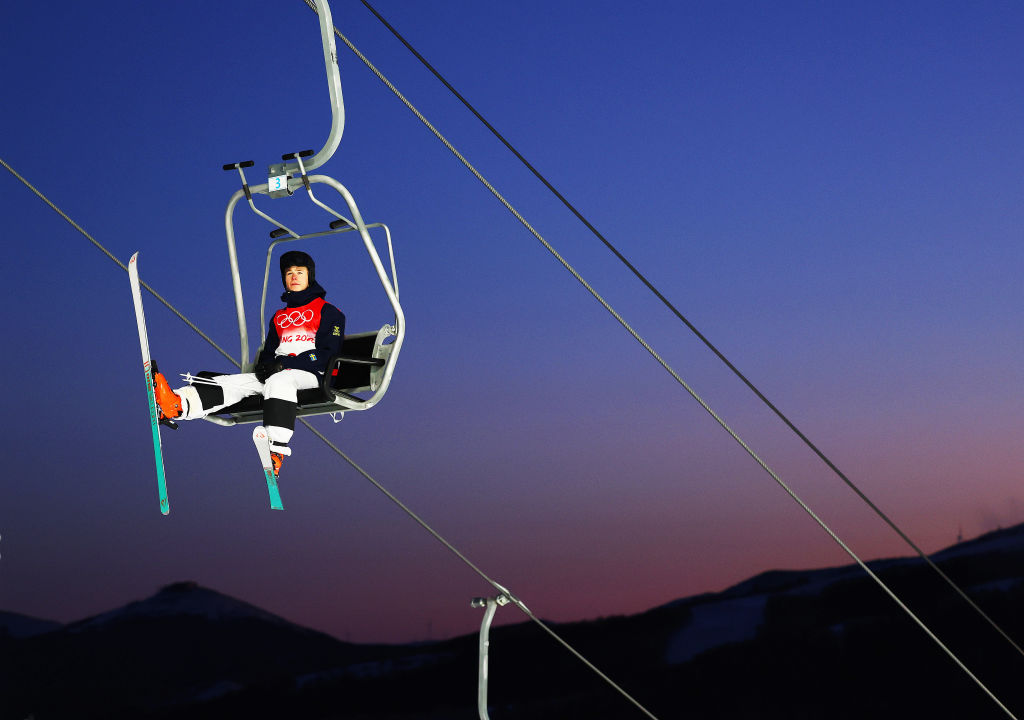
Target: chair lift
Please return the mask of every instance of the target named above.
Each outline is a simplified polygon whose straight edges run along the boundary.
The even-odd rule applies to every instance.
[[[350,192],[330,176],[308,173],[328,161],[338,147],[344,127],[344,110],[331,14],[327,0],[315,0],[319,22],[332,109],[332,126],[325,145],[314,155],[312,150],[285,154],[282,162],[268,166],[268,182],[250,187],[243,170],[255,164],[251,161],[223,165],[224,171],[237,170],[243,186],[229,199],[225,217],[228,250],[240,336],[242,372],[250,372],[254,364],[254,357],[250,357],[247,326],[237,257],[234,227],[234,210],[243,195],[254,213],[274,225],[267,253],[260,312],[260,328],[266,328],[265,309],[272,256],[278,244],[353,232],[358,232],[394,312],[394,322],[385,324],[378,330],[345,335],[341,354],[330,359],[319,388],[299,391],[297,416],[330,414],[337,422],[345,412],[371,409],[382,399],[388,388],[405,335],[405,319],[398,297],[398,284],[390,232],[383,223],[365,224]],[[327,230],[299,233],[274,219],[256,207],[253,195],[266,195],[274,199],[291,196],[302,188],[312,202],[332,216]],[[225,426],[262,421],[262,396],[251,396],[204,419]],[[346,203],[348,215],[343,215],[318,199],[313,192],[313,184],[324,184],[336,191]],[[382,229],[386,239],[390,266],[390,278],[368,232],[372,229]]]

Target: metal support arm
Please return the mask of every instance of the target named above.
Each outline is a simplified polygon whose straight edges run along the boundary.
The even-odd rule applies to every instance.
[[[481,720],[489,720],[487,707],[488,685],[489,641],[489,632],[496,610],[498,606],[507,604],[511,601],[507,595],[502,594],[496,597],[488,598],[476,597],[471,601],[471,607],[485,607],[485,612],[480,631],[479,648],[478,712]]]
[[[307,0],[313,4],[318,16],[332,111],[332,123],[328,138],[323,146],[304,166],[308,172],[323,165],[332,157],[340,142],[344,129],[345,117],[334,32],[334,26],[328,0]],[[298,162],[292,161],[269,166],[269,176],[286,174],[293,175],[299,172]]]

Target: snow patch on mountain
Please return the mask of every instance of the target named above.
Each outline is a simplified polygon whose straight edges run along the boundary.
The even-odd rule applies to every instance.
[[[218,699],[230,694],[244,689],[243,685],[237,682],[228,680],[222,680],[214,683],[200,692],[193,695],[189,698],[189,701],[199,703]]]
[[[690,620],[670,638],[666,652],[666,661],[671,664],[687,662],[706,650],[725,644],[752,640],[763,621],[764,612],[769,596],[763,594],[699,604],[692,607]]]
[[[769,597],[804,596],[819,594],[838,583],[866,578],[866,574],[859,564],[810,570],[777,570],[767,571],[718,593],[708,593],[675,601],[662,607],[688,607],[692,613],[685,623],[670,637],[665,654],[666,662],[673,664],[687,662],[703,652],[722,645],[754,639],[762,620]],[[957,544],[929,556],[936,563],[984,554],[999,553],[1024,553],[1024,525],[992,532],[975,539]],[[925,562],[918,556],[874,560],[865,564],[876,574],[897,568],[921,564]],[[1016,578],[978,584],[967,588],[970,592],[1009,591],[1024,581]],[[842,632],[842,626],[835,626],[833,632]]]
[[[436,665],[451,660],[453,656],[449,653],[420,653],[393,658],[358,663],[302,675],[295,678],[295,687],[300,689],[313,684],[325,683],[347,677],[360,679],[377,678],[403,672],[409,672]]]

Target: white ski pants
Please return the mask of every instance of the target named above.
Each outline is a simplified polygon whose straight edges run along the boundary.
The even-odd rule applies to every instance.
[[[186,420],[198,419],[236,403],[245,397],[261,394],[264,398],[265,424],[273,451],[290,456],[288,444],[293,433],[298,390],[311,389],[320,386],[320,379],[316,374],[303,370],[285,369],[268,377],[265,383],[260,383],[254,373],[247,373],[213,376],[210,380],[222,390],[223,398],[218,396],[216,401],[204,406],[203,399],[210,403],[208,392],[200,393],[194,385],[187,385],[174,391],[183,399],[183,412],[179,419]]]

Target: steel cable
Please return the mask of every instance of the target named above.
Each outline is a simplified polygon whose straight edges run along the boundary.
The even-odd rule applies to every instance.
[[[804,433],[741,371],[636,267],[560,192],[420,53],[366,0],[360,1],[495,137],[631,272],[635,275],[650,292],[673,314],[747,386],[764,405],[768,408],[852,491],[918,555],[935,573],[1020,654],[1024,657],[1024,649],[1011,637],[952,579],[879,507]]]
[[[897,604],[983,692],[987,695],[1011,718],[1016,718],[1010,711],[960,659],[898,597],[829,527],[739,436],[664,360],[557,251],[481,174],[419,111],[359,49],[335,27],[334,33],[393,93],[424,125],[494,196],[576,279],[718,423],[773,479]],[[315,12],[315,8],[310,0],[303,1]]]
[[[506,596],[530,619],[588,667],[612,688],[652,720],[659,719],[539,618],[513,593],[491,578],[457,548],[423,519],[316,429],[304,418],[299,418],[302,424],[367,480],[487,583]],[[0,157],[0,164],[21,182],[113,262],[126,272],[128,267],[8,164]],[[242,367],[240,363],[232,357],[182,313],[145,283],[139,282],[146,289],[189,327],[238,367]]]

